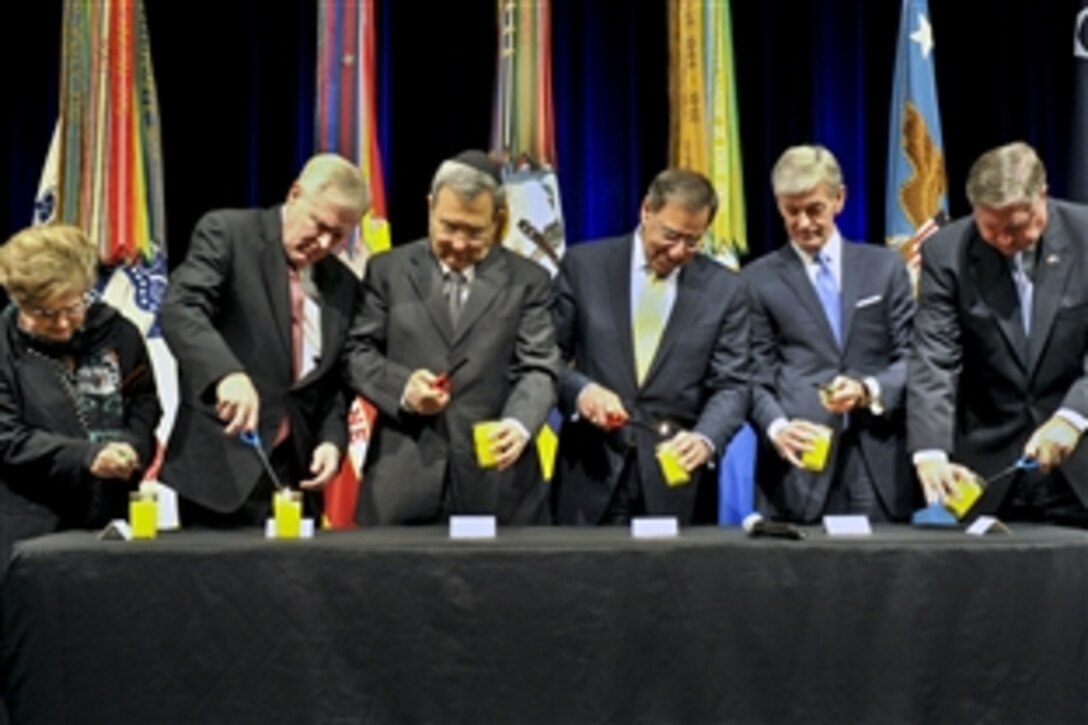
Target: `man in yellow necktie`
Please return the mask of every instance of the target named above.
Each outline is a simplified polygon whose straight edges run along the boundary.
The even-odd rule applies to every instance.
[[[632,234],[577,246],[567,252],[555,283],[553,310],[560,350],[566,364],[559,377],[559,403],[566,420],[562,428],[552,497],[559,524],[625,523],[638,514],[673,515],[682,523],[714,521],[713,497],[699,494],[705,480],[707,494],[716,492],[716,477],[703,475],[744,421],[748,403],[748,354],[747,293],[739,276],[697,252],[717,209],[717,194],[703,175],[684,169],[668,169],[654,179],[643,202],[639,227]],[[664,452],[671,463],[659,465],[657,454]]]

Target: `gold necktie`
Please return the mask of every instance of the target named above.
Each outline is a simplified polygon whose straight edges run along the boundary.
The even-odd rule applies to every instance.
[[[643,382],[649,370],[658,346],[665,324],[665,310],[667,290],[667,283],[650,270],[635,306],[634,329],[635,355],[637,378],[639,385]]]

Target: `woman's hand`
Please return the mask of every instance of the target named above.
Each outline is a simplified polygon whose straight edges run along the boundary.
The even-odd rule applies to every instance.
[[[139,455],[130,444],[122,442],[114,442],[106,445],[97,455],[90,468],[90,472],[98,478],[128,480],[140,467]]]

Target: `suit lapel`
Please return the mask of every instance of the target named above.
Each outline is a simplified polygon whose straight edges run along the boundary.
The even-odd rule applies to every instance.
[[[618,353],[618,358],[626,368],[631,391],[638,391],[637,369],[634,351],[633,307],[634,303],[631,297],[632,273],[632,247],[634,240],[633,234],[622,237],[622,241],[614,246],[602,271],[603,283],[600,290],[602,297],[602,313],[608,315],[612,322],[613,329],[627,332],[616,336],[622,346]]]
[[[504,249],[500,247],[492,249],[482,261],[476,265],[468,296],[462,309],[459,320],[453,335],[452,345],[456,345],[468,332],[481,317],[502,290],[508,286],[510,272]]]
[[[442,290],[440,269],[437,262],[431,254],[428,240],[423,240],[410,258],[409,280],[447,346],[451,343],[453,332],[447,303]]]
[[[1000,331],[1015,358],[1026,371],[1026,357],[1027,342],[1025,338],[1016,290],[1005,258],[979,238],[976,233],[971,242],[969,269],[974,278],[980,296],[992,313]]]
[[[262,234],[264,242],[258,261],[261,267],[266,294],[272,314],[274,326],[282,347],[285,359],[290,361],[292,356],[290,296],[287,274],[287,262],[283,247],[280,217],[280,209],[276,208],[262,218]]]
[[[784,283],[799,298],[801,309],[806,310],[816,328],[821,331],[831,349],[839,349],[839,345],[835,338],[819,298],[803,264],[792,246],[788,243],[779,249],[777,261],[781,272],[781,277]],[[843,330],[847,329],[844,324]]]
[[[1038,363],[1051,331],[1062,295],[1069,281],[1074,259],[1070,258],[1069,238],[1061,224],[1061,220],[1051,209],[1050,222],[1041,242],[1043,246],[1035,267],[1031,333],[1028,343],[1028,370],[1033,371]]]
[[[862,256],[858,252],[853,243],[843,239],[841,243],[842,257],[841,299],[842,309],[842,347],[845,351],[849,342],[856,305],[859,298],[864,271],[862,263]]]

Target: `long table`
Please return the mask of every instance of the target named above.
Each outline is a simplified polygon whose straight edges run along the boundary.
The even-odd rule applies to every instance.
[[[752,723],[1088,723],[1088,534],[1077,530],[1023,526],[1010,536],[969,537],[960,532],[887,527],[864,539],[828,538],[813,530],[804,542],[747,539],[737,530],[689,529],[673,540],[632,540],[622,529],[503,529],[495,541],[452,541],[437,529],[386,529],[322,534],[310,541],[265,541],[255,532],[184,532],[145,542],[103,542],[79,532],[25,542],[17,548],[2,595],[8,703],[16,723]]]

